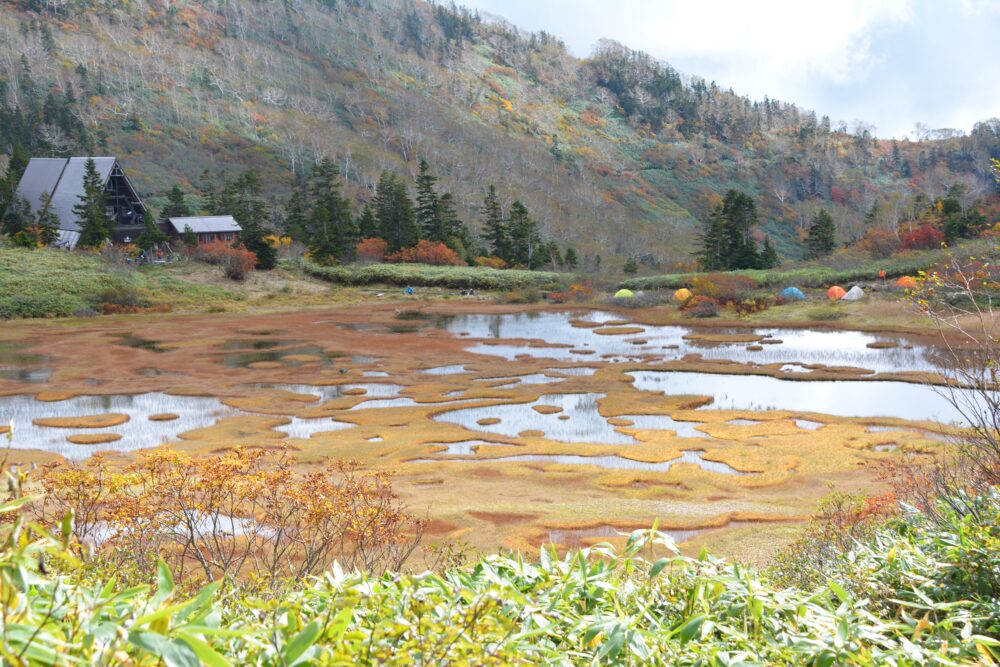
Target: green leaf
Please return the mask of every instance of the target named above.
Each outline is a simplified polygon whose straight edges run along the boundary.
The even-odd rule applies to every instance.
[[[132,632],[129,636],[129,642],[155,656],[160,657],[168,667],[200,667],[202,663],[192,648],[181,640],[173,640],[152,632]]]
[[[173,594],[174,588],[174,582],[172,574],[169,568],[163,560],[159,560],[157,567],[157,592],[154,598],[154,604],[159,604],[167,599]]]
[[[689,641],[695,638],[706,619],[706,615],[700,615],[693,618],[683,625],[679,634],[682,645],[685,644]]]
[[[317,621],[313,621],[304,628],[291,639],[285,647],[283,654],[283,662],[287,665],[294,665],[303,655],[315,642],[319,637],[321,628]]]
[[[841,601],[845,603],[849,601],[850,597],[846,590],[835,581],[829,579],[828,585],[831,590]]]
[[[177,634],[179,638],[190,646],[202,663],[211,667],[230,667],[232,663],[213,649],[209,644],[202,639],[181,629]]]
[[[669,559],[665,558],[660,558],[655,562],[651,568],[649,576],[651,578],[655,578],[669,563]]]

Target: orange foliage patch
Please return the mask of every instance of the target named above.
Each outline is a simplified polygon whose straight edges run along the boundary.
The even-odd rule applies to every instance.
[[[416,263],[441,266],[464,266],[465,262],[450,248],[442,243],[434,243],[423,239],[414,247],[404,249],[387,257],[389,262]]]

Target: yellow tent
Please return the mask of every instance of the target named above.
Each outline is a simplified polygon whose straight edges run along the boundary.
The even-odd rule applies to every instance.
[[[624,298],[629,299],[635,297],[634,293],[630,290],[624,288],[619,290],[614,294],[614,298]]]
[[[678,301],[682,302],[686,301],[692,297],[691,291],[686,288],[682,288],[676,291],[673,298]]]

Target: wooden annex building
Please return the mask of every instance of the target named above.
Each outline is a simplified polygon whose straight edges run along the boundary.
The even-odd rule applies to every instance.
[[[184,234],[186,229],[190,229],[197,237],[199,245],[210,242],[217,241],[232,242],[237,240],[241,231],[241,227],[233,217],[229,215],[221,216],[207,216],[173,217],[168,218],[168,228],[166,232],[172,239],[179,240]]]

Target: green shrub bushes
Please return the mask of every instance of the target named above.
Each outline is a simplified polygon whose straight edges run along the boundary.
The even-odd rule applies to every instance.
[[[434,266],[415,264],[381,264],[322,266],[303,260],[302,267],[307,274],[332,283],[346,285],[367,285],[378,284],[400,286],[416,286],[505,291],[514,291],[528,287],[536,287],[540,289],[556,289],[570,281],[571,275],[552,272],[517,270],[502,270],[480,267]]]

